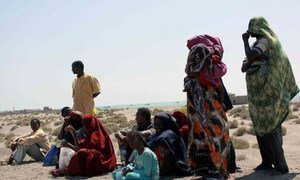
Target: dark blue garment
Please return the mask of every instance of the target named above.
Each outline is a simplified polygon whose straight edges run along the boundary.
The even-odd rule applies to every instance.
[[[173,172],[169,172],[172,174],[177,175],[188,175],[189,173],[188,169],[187,156],[187,152],[186,147],[179,131],[178,127],[175,122],[173,117],[170,115],[166,113],[160,113],[155,116],[155,119],[157,119],[163,122],[163,130],[160,132],[150,137],[148,142],[148,146],[152,151],[156,151],[154,150],[159,147],[167,148],[170,152],[170,157],[172,160],[172,164],[169,165],[173,167]]]

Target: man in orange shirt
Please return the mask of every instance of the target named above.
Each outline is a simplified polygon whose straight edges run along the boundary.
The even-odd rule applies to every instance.
[[[77,78],[74,80],[72,85],[73,91],[73,106],[72,110],[75,111],[79,111],[83,113],[84,114],[89,114],[94,112],[95,105],[94,100],[94,98],[98,96],[100,93],[100,85],[98,80],[94,77],[85,73],[84,72],[84,64],[80,61],[76,61],[72,63],[72,70],[74,74],[77,74]]]

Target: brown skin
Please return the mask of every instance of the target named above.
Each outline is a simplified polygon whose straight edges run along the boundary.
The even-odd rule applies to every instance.
[[[248,32],[246,32],[242,34],[242,38],[244,43],[244,48],[246,57],[248,61],[244,61],[243,65],[242,66],[241,71],[244,72],[249,68],[252,63],[258,59],[259,55],[260,54],[256,51],[251,49],[248,41],[251,35],[251,37],[256,37],[257,39],[263,37],[260,35]]]
[[[31,128],[33,131],[33,132],[37,131],[40,127],[40,125],[36,122],[38,121],[33,120],[30,122]],[[10,148],[11,148],[12,151],[16,151],[15,150],[19,144],[19,137],[17,140],[12,143]],[[7,162],[7,164],[12,164],[13,160],[14,159],[10,156]]]
[[[164,125],[162,121],[161,121],[157,118],[155,118],[154,121],[154,127],[156,131],[156,133],[159,133],[163,131],[164,129]]]

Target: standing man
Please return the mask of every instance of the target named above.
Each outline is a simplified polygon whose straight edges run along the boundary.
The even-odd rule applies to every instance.
[[[98,96],[100,93],[100,85],[98,80],[94,77],[85,73],[84,72],[84,65],[81,60],[80,62],[79,60],[72,63],[72,70],[74,74],[77,74],[77,78],[74,80],[72,85],[73,91],[72,98],[73,96],[73,106],[72,110],[75,111],[79,111],[83,113],[84,114],[89,114],[94,112],[95,103],[94,102],[94,98]]]

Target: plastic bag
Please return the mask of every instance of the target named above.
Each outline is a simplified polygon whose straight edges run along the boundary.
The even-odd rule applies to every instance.
[[[45,157],[43,162],[43,166],[52,166],[56,165],[57,160],[58,156],[58,148],[54,145],[53,144],[47,153]]]
[[[62,169],[66,167],[66,165],[67,167],[71,158],[75,153],[75,151],[67,147],[61,147],[60,151],[59,160],[59,169]]]

